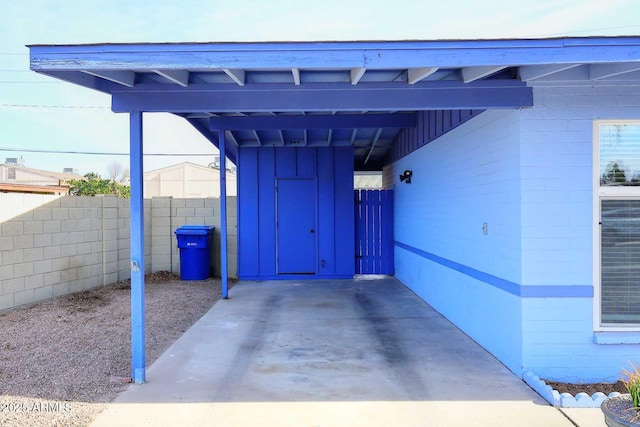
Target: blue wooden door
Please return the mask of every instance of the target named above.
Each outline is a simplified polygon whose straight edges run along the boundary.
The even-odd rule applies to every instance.
[[[371,274],[394,275],[393,212],[393,190],[355,190],[354,204],[355,208],[355,249],[356,261],[355,270],[356,274]]]
[[[315,179],[277,179],[277,256],[278,274],[316,274],[317,270],[316,253],[317,241],[316,218],[316,208],[317,192]]]

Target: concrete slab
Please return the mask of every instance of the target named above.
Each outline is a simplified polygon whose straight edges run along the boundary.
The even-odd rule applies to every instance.
[[[561,408],[560,410],[578,426],[583,427],[607,427],[602,411],[598,408]]]
[[[95,420],[94,426],[126,425],[329,426],[350,425],[456,426],[463,425],[574,426],[563,413],[552,407],[491,355],[393,278],[373,280],[240,282],[231,291],[231,298],[219,302],[177,341],[147,370],[147,384],[131,386]]]

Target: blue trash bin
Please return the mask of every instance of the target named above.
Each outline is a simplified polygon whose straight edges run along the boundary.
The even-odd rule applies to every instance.
[[[177,245],[180,251],[180,280],[202,280],[210,277],[211,271],[211,255],[212,239],[214,226],[190,225],[186,225],[178,228],[175,232],[177,239]]]

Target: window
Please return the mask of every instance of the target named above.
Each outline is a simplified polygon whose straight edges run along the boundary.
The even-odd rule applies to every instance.
[[[16,168],[14,167],[9,167],[7,171],[7,179],[10,180],[15,180],[16,178]]]
[[[596,301],[596,328],[600,329],[640,327],[640,121],[596,121],[594,128],[594,165],[595,215],[596,221],[594,262],[597,282]]]

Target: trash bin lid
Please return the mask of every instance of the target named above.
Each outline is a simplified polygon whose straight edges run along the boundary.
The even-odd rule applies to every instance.
[[[177,228],[175,231],[175,235],[205,235],[213,231],[215,227],[214,226],[198,225],[185,225]]]

